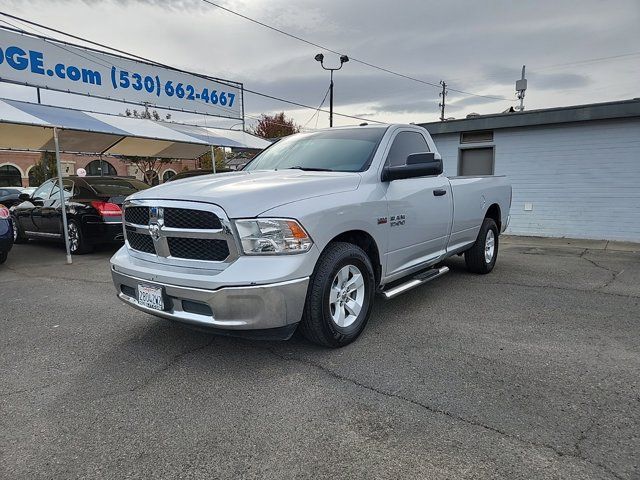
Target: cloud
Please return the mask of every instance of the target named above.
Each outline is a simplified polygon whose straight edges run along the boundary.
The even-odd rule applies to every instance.
[[[499,112],[513,104],[515,80],[519,78],[521,65],[526,64],[529,83],[526,100],[528,109],[626,98],[634,94],[640,74],[640,64],[635,56],[612,61],[549,68],[554,65],[624,53],[640,42],[640,3],[636,0],[582,0],[577,10],[574,2],[559,0],[539,0],[532,2],[453,0],[446,2],[406,0],[400,3],[380,0],[296,0],[243,0],[222,2],[227,7],[353,57],[335,76],[335,109],[345,113],[369,112],[378,120],[427,121],[438,118],[438,89],[370,68],[356,61],[358,59],[437,84],[442,78],[450,85],[446,113]],[[328,86],[329,76],[313,58],[320,49],[281,35],[198,0],[33,0],[29,2],[9,1],[15,14],[181,68],[244,82],[246,88],[288,98],[317,108]],[[313,112],[247,93],[246,112],[257,113],[285,110],[304,123]],[[453,89],[507,98],[502,101],[458,94]],[[328,61],[337,60],[332,53],[325,52]]]

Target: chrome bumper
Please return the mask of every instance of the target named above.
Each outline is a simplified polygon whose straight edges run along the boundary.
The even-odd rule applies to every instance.
[[[167,284],[127,275],[112,269],[112,277],[120,299],[125,303],[137,309],[147,313],[172,320],[208,327],[231,330],[257,330],[277,328],[297,323],[301,320],[309,281],[308,277],[282,282],[262,285],[231,287],[224,287],[214,290],[201,289]],[[137,302],[136,293],[138,284],[162,286],[165,294],[165,310],[161,311],[146,307]]]

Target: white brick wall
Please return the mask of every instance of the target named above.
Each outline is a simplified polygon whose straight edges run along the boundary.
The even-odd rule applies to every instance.
[[[508,176],[513,186],[513,202],[511,210],[511,223],[507,234],[640,241],[640,119],[622,119],[494,130],[495,160],[495,174]],[[446,175],[457,175],[459,133],[433,136],[444,161]],[[525,202],[533,205],[533,211],[524,211]]]

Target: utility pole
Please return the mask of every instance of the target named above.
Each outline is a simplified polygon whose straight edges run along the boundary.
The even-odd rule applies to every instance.
[[[523,101],[525,96],[525,92],[527,88],[527,81],[525,77],[525,64],[522,67],[522,74],[521,79],[516,81],[516,95],[520,102],[519,111],[524,111],[524,106]]]
[[[446,89],[447,84],[442,80],[439,82],[442,87],[442,91],[438,95],[443,98],[440,104],[439,102],[439,106],[441,110],[440,120],[445,122],[445,112],[446,94],[447,96],[448,92]]]
[[[329,102],[330,106],[329,127],[333,127],[333,92],[334,88],[333,77],[333,70],[331,70],[330,73],[330,83]]]

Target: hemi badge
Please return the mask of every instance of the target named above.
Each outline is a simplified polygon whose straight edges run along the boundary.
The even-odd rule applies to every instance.
[[[387,221],[387,217],[380,217],[377,219],[377,223],[378,225],[382,224],[386,224],[388,220]]]

